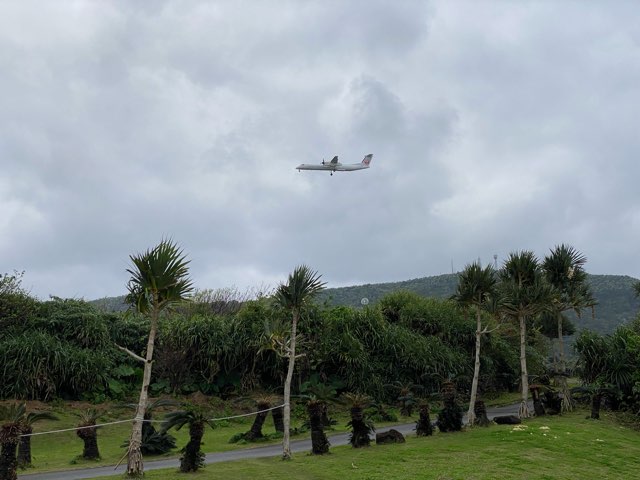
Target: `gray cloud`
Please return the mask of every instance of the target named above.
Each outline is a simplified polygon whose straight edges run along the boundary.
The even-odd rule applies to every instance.
[[[635,240],[640,233],[640,204],[635,187],[640,174],[635,112],[640,95],[640,38],[634,23],[640,7],[628,1],[604,6],[579,2],[400,2],[189,2],[6,2],[0,5],[0,155],[3,164],[0,179],[0,271],[26,270],[25,284],[43,298],[49,294],[92,298],[124,292],[128,255],[149,248],[166,235],[176,239],[192,259],[192,272],[199,288],[277,283],[298,263],[309,263],[333,285],[398,280],[447,272],[479,257],[486,261],[526,247],[543,256],[556,243],[569,242],[588,256],[590,272],[640,275]],[[294,171],[295,164],[318,162],[337,154],[344,163],[358,163],[366,153],[375,153],[371,170],[341,174]]]

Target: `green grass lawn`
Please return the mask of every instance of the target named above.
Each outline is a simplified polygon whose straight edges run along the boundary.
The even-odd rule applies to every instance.
[[[317,457],[306,454],[296,454],[291,462],[284,462],[278,458],[260,459],[211,464],[195,474],[181,474],[173,469],[146,472],[145,478],[160,480],[196,478],[200,480],[213,479],[237,480],[250,478],[271,479],[373,480],[402,479],[474,480],[487,479],[629,479],[640,478],[640,433],[617,423],[611,416],[605,415],[601,421],[586,420],[584,410],[567,415],[530,419],[521,426],[497,426],[478,428],[459,433],[437,434],[432,437],[420,438],[409,436],[405,444],[378,446],[357,450],[347,447],[333,447],[329,455]],[[122,476],[104,477],[114,479]]]

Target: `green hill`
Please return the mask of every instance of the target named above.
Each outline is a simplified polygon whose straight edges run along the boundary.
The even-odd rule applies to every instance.
[[[603,333],[610,333],[619,325],[629,321],[636,317],[640,311],[640,300],[635,295],[633,284],[637,279],[628,276],[610,275],[588,275],[588,280],[598,304],[595,308],[595,318],[590,311],[585,311],[580,319],[573,317],[573,321],[579,329],[588,328]],[[362,299],[366,298],[372,305],[388,293],[400,290],[408,290],[424,296],[446,298],[454,293],[458,279],[458,274],[445,274],[437,276],[419,278],[400,282],[373,284],[326,289],[321,296],[321,300],[326,301],[331,304],[343,305],[356,307],[361,305]]]
[[[636,317],[640,311],[640,300],[634,295],[633,284],[637,279],[628,276],[610,275],[589,275],[588,280],[598,304],[595,309],[595,318],[590,311],[585,311],[580,319],[573,317],[573,321],[579,329],[588,328],[603,333],[610,333],[619,325],[629,321]],[[334,305],[341,305],[359,307],[365,297],[370,304],[374,304],[386,294],[400,290],[408,290],[423,296],[431,297],[446,298],[454,293],[458,279],[458,274],[445,274],[443,275],[419,278],[398,282],[371,284],[326,289],[320,296],[319,300]],[[108,311],[123,311],[128,308],[124,303],[124,296],[99,299],[90,301],[99,308]]]
[[[88,301],[92,304],[99,309],[103,311],[112,312],[122,312],[126,311],[129,307],[125,302],[125,295],[120,296],[112,297],[107,297],[99,299]]]

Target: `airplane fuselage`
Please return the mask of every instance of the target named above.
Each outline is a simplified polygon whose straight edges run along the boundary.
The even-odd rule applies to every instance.
[[[343,165],[338,161],[338,157],[336,156],[329,162],[324,161],[320,164],[301,164],[296,167],[297,171],[306,170],[328,171],[332,174],[336,171],[352,171],[365,169],[369,168],[373,154],[366,155],[361,163]]]
[[[332,165],[328,163],[325,164],[302,164],[297,167],[296,166],[297,170],[314,170],[337,171],[351,171],[365,169],[370,167],[367,165],[356,164],[350,165],[344,165],[340,164],[336,165]]]

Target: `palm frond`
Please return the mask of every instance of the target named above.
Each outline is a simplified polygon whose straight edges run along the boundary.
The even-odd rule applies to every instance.
[[[492,266],[488,264],[484,269],[477,261],[466,266],[463,271],[459,274],[458,283],[455,294],[451,298],[464,307],[473,306],[480,307],[488,300],[490,296],[494,295],[497,282],[496,272]]]
[[[577,312],[583,308],[594,305],[596,301],[587,283],[587,276],[584,266],[586,262],[586,257],[574,248],[565,244],[561,244],[552,249],[542,262],[542,268],[546,279],[554,289],[554,297],[553,301],[555,309],[562,312],[571,308]]]
[[[163,239],[158,245],[141,254],[131,255],[132,268],[126,269],[131,276],[127,286],[129,292],[126,298],[126,302],[133,306],[136,310],[143,314],[148,313],[152,305],[156,305],[160,309],[175,303],[185,300],[193,290],[193,285],[188,276],[188,266],[190,262],[174,241],[170,239]]]
[[[26,417],[26,403],[13,403],[15,404],[0,406],[0,420],[5,422],[15,424],[19,424],[23,423]]]
[[[161,432],[166,432],[173,428],[180,430],[185,425],[193,426],[194,425],[208,425],[212,428],[215,428],[215,423],[211,420],[209,412],[194,407],[192,408],[187,408],[183,410],[167,413],[162,424]]]
[[[317,272],[312,270],[307,265],[302,265],[295,268],[293,272],[289,275],[286,283],[282,284],[276,289],[275,296],[276,302],[282,307],[288,309],[301,308],[317,294],[323,289],[326,283],[321,281],[321,276]]]
[[[52,413],[48,412],[29,412],[25,417],[23,424],[30,426],[42,420],[58,420],[58,417]]]

